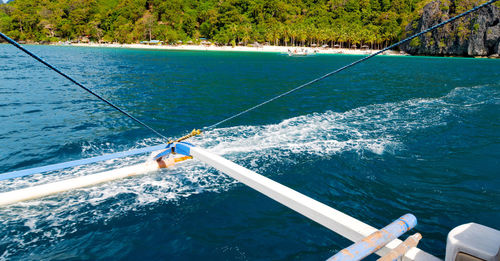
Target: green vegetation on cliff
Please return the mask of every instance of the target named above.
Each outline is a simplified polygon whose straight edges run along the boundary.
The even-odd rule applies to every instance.
[[[244,44],[256,42],[283,45],[339,44],[343,46],[360,45],[366,44],[372,47],[381,47],[397,40],[403,35],[405,26],[416,16],[428,0],[300,0],[296,1],[280,0],[173,0],[166,1],[154,0],[15,0],[5,4],[0,4],[0,30],[16,40],[46,42],[88,39],[95,42],[110,42],[133,43],[145,40],[156,39],[171,43],[191,41],[196,42],[201,38],[206,38],[220,44]]]

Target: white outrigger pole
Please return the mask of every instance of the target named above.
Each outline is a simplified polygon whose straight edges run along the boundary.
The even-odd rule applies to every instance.
[[[377,229],[350,216],[281,184],[233,162],[198,147],[189,147],[192,157],[205,163],[274,200],[340,235],[354,242],[361,241],[379,231]],[[417,248],[413,248],[405,254],[404,260],[436,261],[440,259]],[[394,239],[376,252],[380,256],[384,256],[403,242],[398,239]]]
[[[160,150],[165,150],[156,156],[154,162],[153,160],[143,163],[90,175],[65,180],[6,192],[0,193],[0,206],[3,206],[22,201],[39,198],[58,193],[95,185],[114,180],[145,174],[162,168],[166,168],[172,166],[177,162],[192,158],[191,156],[187,155],[165,159],[165,156],[169,156],[177,143],[194,136],[201,134],[201,130],[193,130],[191,133],[180,138],[175,141],[171,141],[167,144],[154,146],[106,155],[104,155],[92,158],[66,162],[42,167],[23,170],[0,174],[0,181],[3,180],[17,178],[83,165],[118,158]]]
[[[158,164],[153,161],[151,162],[147,162],[109,171],[99,173],[65,180],[41,185],[21,189],[2,193],[0,193],[0,207],[14,203],[43,197],[58,193],[95,185],[110,181],[144,174],[159,169]]]
[[[255,172],[203,149],[184,142],[175,142],[168,146],[166,151],[158,155],[157,160],[163,161],[164,157],[172,153],[184,155],[201,161],[250,187],[274,200],[354,242],[360,241],[369,236],[380,232],[377,229],[337,210]],[[40,185],[8,192],[0,193],[0,207],[13,203],[42,197],[57,193],[94,185],[114,180],[148,173],[166,166],[158,163],[158,161],[151,161],[122,168],[90,175],[65,180],[48,184]],[[439,259],[417,248],[413,248],[404,254],[404,260],[435,261]],[[372,251],[381,256],[386,255],[403,242],[395,237]],[[173,158],[169,158],[171,162]]]

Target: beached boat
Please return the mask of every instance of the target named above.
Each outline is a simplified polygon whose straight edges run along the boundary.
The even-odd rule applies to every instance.
[[[318,52],[314,51],[310,51],[310,49],[303,48],[299,49],[295,49],[291,50],[289,48],[287,52],[289,56],[309,56],[314,55]]]

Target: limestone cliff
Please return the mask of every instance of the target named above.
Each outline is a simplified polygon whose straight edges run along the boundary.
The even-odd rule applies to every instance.
[[[433,32],[414,39],[408,44],[402,45],[402,50],[410,54],[429,55],[477,56],[485,56],[498,57],[500,54],[500,8],[494,5],[490,5],[470,15],[460,19]],[[463,6],[463,1],[458,5],[459,0],[446,1],[448,0],[436,0],[426,5],[423,9],[420,16],[412,22],[406,27],[407,35],[410,35],[419,32],[428,28],[470,8],[472,6]]]

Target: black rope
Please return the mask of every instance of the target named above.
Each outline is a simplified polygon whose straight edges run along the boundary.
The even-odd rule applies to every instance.
[[[131,115],[125,111],[104,98],[83,85],[58,69],[45,61],[33,53],[29,51],[20,45],[15,41],[4,34],[0,32],[0,37],[1,37],[11,44],[32,57],[67,79],[107,104],[141,125],[150,130],[163,139],[167,141],[169,139],[148,125]]]
[[[225,122],[235,118],[253,110],[273,101],[296,91],[317,82],[353,66],[357,64],[367,60],[388,50],[398,46],[413,39],[438,28],[453,21],[478,10],[481,8],[491,4],[499,0],[492,0],[471,9],[465,12],[440,23],[418,33],[396,43],[387,47],[368,56],[353,62],[338,69],[328,73],[320,77],[303,84],[295,88],[271,98],[263,102],[229,117],[214,124],[202,129],[206,130],[211,129]]]

